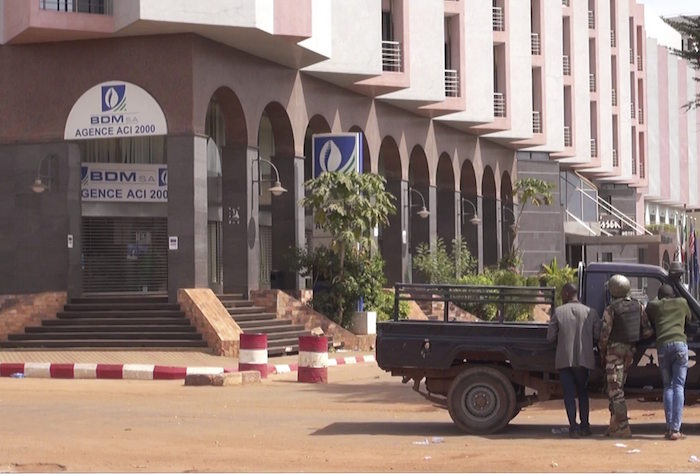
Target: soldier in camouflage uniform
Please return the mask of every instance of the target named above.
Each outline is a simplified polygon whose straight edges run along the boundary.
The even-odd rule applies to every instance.
[[[612,297],[612,303],[604,310],[602,328],[598,344],[605,366],[609,408],[611,415],[609,428],[606,432],[606,436],[626,438],[631,436],[631,431],[628,420],[626,403],[624,397],[624,388],[628,370],[633,361],[637,342],[641,339],[645,339],[653,335],[653,330],[642,304],[630,297],[630,282],[624,275],[614,275],[607,281],[607,287]]]

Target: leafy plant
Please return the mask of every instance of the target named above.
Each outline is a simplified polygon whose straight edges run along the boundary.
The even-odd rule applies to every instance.
[[[688,61],[689,65],[696,70],[700,69],[700,17],[683,15],[679,18],[670,19],[664,17],[664,21],[683,35],[687,43],[691,47],[682,50],[674,49],[672,53]],[[696,94],[694,98],[682,106],[687,110],[700,107],[700,94]],[[699,81],[698,77],[694,77],[694,81]]]
[[[552,192],[554,185],[546,181],[535,178],[521,178],[516,181],[514,185],[514,190],[516,194],[519,205],[518,209],[514,216],[515,220],[513,227],[516,233],[520,226],[520,222],[526,208],[530,206],[538,207],[551,204],[553,200]],[[520,249],[516,247],[515,239],[511,239],[508,255],[499,262],[499,268],[511,269],[518,272],[522,265],[522,253]]]
[[[379,292],[375,300],[367,303],[367,307],[369,311],[377,311],[377,321],[386,321],[393,318],[394,304],[394,295],[392,290],[384,290]],[[411,307],[407,301],[399,301],[399,319],[407,319]]]
[[[542,270],[539,275],[540,282],[546,286],[555,287],[556,289],[556,301],[555,303],[557,306],[562,304],[561,296],[560,293],[563,286],[567,283],[575,283],[577,276],[577,269],[572,268],[567,264],[560,268],[558,265],[556,258],[554,258],[549,265],[542,264]]]
[[[473,257],[470,252],[465,241],[460,238],[453,239],[452,252],[448,252],[443,239],[440,237],[432,241],[432,246],[424,242],[418,245],[416,249],[416,254],[413,259],[413,266],[421,273],[426,276],[429,282],[435,284],[445,284],[456,283],[459,277],[464,274],[475,273],[477,266],[477,262]]]

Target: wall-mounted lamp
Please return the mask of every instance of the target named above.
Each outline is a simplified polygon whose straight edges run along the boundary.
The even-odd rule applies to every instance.
[[[507,211],[513,217],[513,221],[509,227],[513,233],[517,233],[517,231],[519,227],[517,223],[517,218],[514,212],[511,208],[506,206],[502,206],[502,212]]]
[[[413,188],[409,187],[409,201],[407,206],[409,209],[415,207],[420,207],[412,204],[411,196],[411,192],[416,193],[421,198],[422,204],[421,208],[415,213],[423,219],[427,218],[430,214],[426,207],[424,196],[417,190]]]
[[[51,169],[52,160],[58,156],[54,154],[50,154],[43,157],[38,164],[36,176],[31,188],[34,193],[42,193],[47,190],[51,189],[52,176]],[[45,173],[42,173],[42,167],[46,161],[46,166]]]
[[[253,164],[258,163],[258,178],[260,175],[260,162],[268,163],[274,171],[276,176],[276,180],[274,182],[271,180],[253,179],[252,182],[254,183],[267,182],[273,182],[273,185],[269,190],[273,196],[279,196],[288,191],[281,185],[279,172],[277,168],[270,160],[258,157],[251,163]]]
[[[477,225],[481,223],[481,219],[479,218],[478,213],[476,207],[474,203],[467,199],[462,197],[461,200],[461,208],[460,213],[461,211],[462,222],[464,222],[465,211],[464,210],[464,203],[468,204],[472,207],[473,211],[473,217],[469,221],[472,225]]]

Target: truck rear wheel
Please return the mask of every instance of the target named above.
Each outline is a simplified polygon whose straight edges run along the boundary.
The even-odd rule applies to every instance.
[[[510,381],[498,370],[488,367],[472,367],[460,373],[453,381],[448,392],[447,400],[449,413],[454,422],[463,430],[472,434],[487,434],[496,432],[505,427],[512,418],[517,407],[515,391]]]

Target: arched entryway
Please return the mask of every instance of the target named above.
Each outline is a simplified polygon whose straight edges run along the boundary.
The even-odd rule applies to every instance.
[[[204,128],[207,139],[207,272],[209,286],[216,291],[222,290],[227,293],[248,291],[249,286],[248,256],[249,244],[247,224],[250,217],[248,202],[248,191],[247,133],[245,117],[240,101],[234,92],[227,88],[220,88],[212,96],[208,105]]]
[[[460,215],[461,235],[474,259],[478,259],[478,237],[479,227],[474,218],[478,217],[478,196],[477,183],[474,169],[472,163],[467,160],[462,164],[460,182],[461,199],[460,208]]]
[[[407,197],[407,202],[409,203],[408,222],[409,235],[408,236],[409,252],[411,258],[416,255],[416,251],[419,245],[424,244],[430,245],[430,228],[428,216],[424,211],[430,208],[429,197],[430,199],[430,179],[427,158],[423,149],[418,145],[413,148],[410,156],[409,165],[409,189]],[[417,282],[424,282],[426,277],[412,268],[412,281]]]
[[[259,123],[258,138],[258,159],[259,171],[254,171],[254,176],[260,176],[259,213],[260,257],[260,288],[294,289],[296,285],[295,275],[288,270],[288,257],[296,245],[295,230],[295,210],[297,197],[294,191],[294,142],[291,124],[286,111],[279,103],[271,103],[265,108]],[[276,196],[269,190],[277,179],[288,191]],[[269,161],[275,166],[270,166]]]
[[[353,133],[361,133],[362,159],[362,165],[361,169],[363,173],[371,173],[371,159],[369,147],[365,134],[362,128],[358,126],[352,126],[349,131]]]
[[[304,144],[304,182],[313,178],[313,134],[330,133],[330,126],[324,117],[315,114],[310,120],[306,128]],[[314,226],[313,221],[313,216],[311,210],[307,208],[304,212],[305,220],[305,240],[307,244],[307,248],[311,248],[312,244],[313,230]]]
[[[397,213],[389,216],[389,224],[379,229],[378,243],[381,254],[385,262],[385,274],[389,285],[403,281],[402,270],[402,256],[404,247],[402,242],[401,195],[401,161],[398,146],[392,137],[387,136],[383,140],[380,148],[378,162],[378,173],[387,180],[386,190],[394,196],[397,209]]]
[[[514,242],[518,228],[515,227],[516,217],[516,210],[514,206],[513,193],[512,185],[510,176],[508,172],[503,172],[501,179],[500,195],[501,197],[501,235],[502,255],[505,257],[511,255],[511,250],[514,250]]]
[[[455,178],[451,159],[447,153],[443,153],[440,157],[438,163],[436,179],[437,189],[437,236],[443,239],[448,250],[451,251],[452,247],[452,242],[456,235],[455,230],[456,213],[455,206]]]
[[[483,253],[484,267],[490,267],[498,265],[498,253],[499,237],[497,231],[497,221],[496,210],[497,202],[495,178],[491,167],[486,165],[482,178],[483,239]]]

